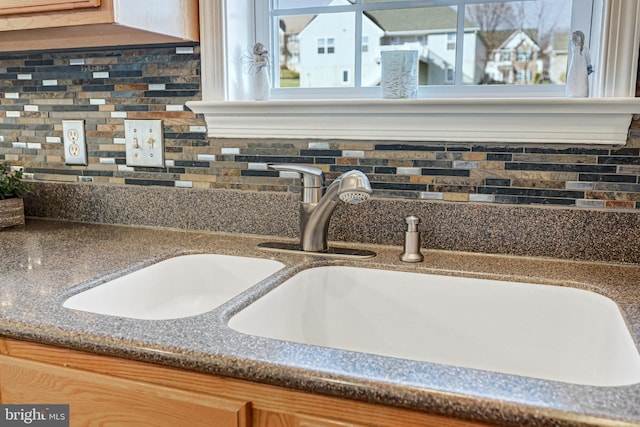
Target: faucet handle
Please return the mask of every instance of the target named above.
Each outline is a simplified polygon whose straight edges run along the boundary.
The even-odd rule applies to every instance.
[[[309,166],[290,164],[270,164],[269,167],[274,170],[296,172],[302,175],[303,188],[322,188],[324,185],[324,175],[321,169]]]

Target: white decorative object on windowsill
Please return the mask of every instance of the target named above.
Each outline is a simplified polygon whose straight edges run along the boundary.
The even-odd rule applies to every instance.
[[[249,51],[245,52],[245,71],[254,76],[253,83],[254,99],[262,101],[270,99],[271,82],[269,74],[269,57],[268,52],[262,43],[256,42],[249,53]]]
[[[268,67],[261,67],[256,73],[254,79],[254,96],[255,100],[268,100],[270,96],[271,83],[269,75]]]
[[[570,43],[570,54],[567,72],[566,87],[566,95],[569,97],[589,97],[589,86],[588,77],[593,71],[589,49],[585,45],[585,36],[583,32],[579,31],[573,31]]]
[[[382,51],[381,56],[382,70],[381,75],[382,97],[386,99],[413,99],[417,98],[418,92],[418,51],[414,50],[393,50],[389,51]]]

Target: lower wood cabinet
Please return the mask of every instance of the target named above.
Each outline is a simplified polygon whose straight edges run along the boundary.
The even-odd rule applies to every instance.
[[[71,425],[98,425],[165,426],[169,427],[184,426],[209,426],[232,427],[249,425],[249,403],[147,383],[111,377],[107,375],[99,374],[7,357],[1,357],[0,362],[0,388],[2,403],[15,404],[37,403],[48,404],[69,404]]]
[[[239,380],[192,372],[145,363],[8,339],[0,339],[0,402],[4,404],[70,404],[70,426],[106,425],[123,426],[166,426],[177,427],[210,426],[217,427],[240,426],[274,427],[415,426],[451,427],[468,427],[485,425],[396,408],[319,395]]]

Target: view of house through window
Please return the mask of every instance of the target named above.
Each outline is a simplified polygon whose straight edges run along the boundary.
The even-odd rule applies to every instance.
[[[573,0],[476,1],[458,0],[432,2],[387,0],[271,0],[271,26],[278,29],[278,34],[272,33],[272,44],[279,44],[279,54],[275,59],[276,86],[292,88],[376,87],[381,84],[381,52],[387,50],[418,50],[419,85],[520,85],[565,84]],[[424,6],[434,3],[438,6]]]

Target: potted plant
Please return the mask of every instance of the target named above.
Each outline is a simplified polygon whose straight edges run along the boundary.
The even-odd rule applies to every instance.
[[[34,190],[35,185],[31,183],[26,183],[22,182],[23,171],[22,169],[14,171],[5,165],[0,163],[0,229],[20,225],[24,225],[24,206],[22,197]]]

